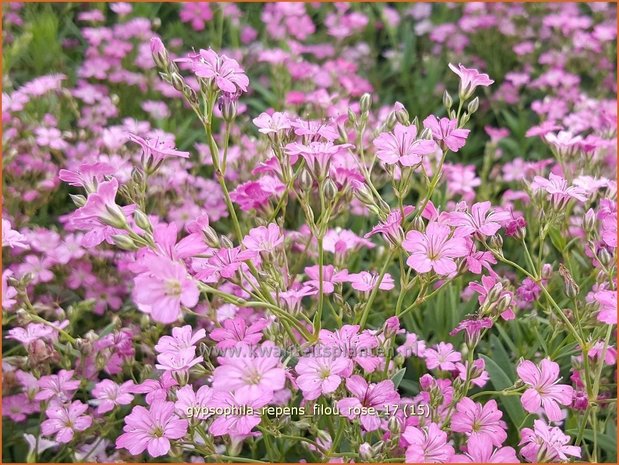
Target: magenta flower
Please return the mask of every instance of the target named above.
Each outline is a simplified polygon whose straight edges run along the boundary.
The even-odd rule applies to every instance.
[[[312,400],[317,399],[320,395],[333,393],[337,389],[341,382],[343,377],[349,375],[352,369],[352,362],[347,357],[320,356],[309,355],[300,358],[295,368],[298,375],[296,382],[299,388],[303,391],[303,395],[306,400]]]
[[[470,69],[465,67],[461,64],[459,64],[457,69],[453,64],[449,63],[449,68],[460,77],[459,93],[460,97],[464,100],[468,99],[473,93],[478,86],[486,87],[495,82],[489,78],[488,74],[481,73],[476,69]]]
[[[214,391],[235,391],[237,394],[251,398],[256,398],[268,395],[283,388],[285,384],[286,374],[279,359],[279,353],[276,346],[270,341],[254,348],[247,346],[237,346],[240,352],[218,358],[219,366],[214,370],[212,384]]]
[[[61,402],[65,402],[69,400],[73,397],[75,391],[80,387],[80,380],[71,380],[75,371],[60,370],[57,374],[44,376],[39,379],[38,385],[40,390],[35,397],[35,400],[41,401],[53,399]]]
[[[501,228],[501,223],[511,219],[511,214],[507,211],[501,211],[491,210],[491,202],[485,201],[473,204],[470,212],[452,212],[448,214],[447,224],[461,228],[462,232],[468,234],[478,234],[487,237],[494,235]]]
[[[409,126],[405,126],[397,122],[392,132],[385,132],[380,134],[373,142],[378,158],[387,164],[395,164],[399,162],[402,166],[415,166],[420,164],[424,155],[428,155],[434,153],[437,149],[437,145],[433,140],[417,139],[417,127],[413,124]]]
[[[348,275],[348,280],[352,285],[353,289],[363,292],[369,292],[373,290],[378,282],[379,275],[375,273],[371,273],[363,270],[362,272]],[[392,290],[395,286],[394,281],[392,277],[389,273],[385,273],[378,287],[382,290]]]
[[[461,361],[461,353],[453,350],[453,344],[441,342],[431,348],[426,349],[423,354],[428,369],[433,369],[438,368],[441,370],[450,371],[456,369],[455,363]]]
[[[472,367],[469,374],[468,365],[470,364],[466,360],[464,364],[460,363],[456,363],[456,368],[459,373],[458,377],[465,383],[468,378],[472,384],[481,387],[485,386],[485,385],[489,379],[489,375],[485,369],[485,360],[480,358],[473,361]]]
[[[376,383],[369,384],[364,378],[358,375],[354,375],[346,380],[346,387],[353,395],[353,397],[346,397],[337,402],[337,406],[343,416],[352,420],[358,417],[365,431],[374,431],[380,428],[382,422],[379,412],[383,411],[399,401],[399,396],[392,381],[386,380]],[[365,406],[366,410],[372,407],[377,413],[365,413],[357,414],[354,412],[359,411]]]
[[[335,271],[334,265],[327,265],[323,267],[322,280],[323,294],[331,294],[335,289],[334,284],[345,282],[348,276],[348,270]],[[310,266],[305,268],[305,274],[311,279],[303,283],[312,288],[318,293],[320,288],[319,273],[319,265]]]
[[[458,402],[454,415],[451,421],[451,429],[456,432],[463,433],[472,438],[487,438],[495,447],[500,447],[507,438],[506,430],[508,425],[501,419],[503,414],[497,407],[496,400],[489,400],[485,405],[473,402],[469,397],[465,397]]]
[[[463,455],[458,455],[454,456],[454,462],[459,463],[520,463],[516,455],[515,450],[511,447],[499,447],[495,449],[491,440],[486,436],[471,436],[466,444],[466,453]]]
[[[268,326],[268,320],[261,319],[248,326],[244,319],[240,317],[226,319],[222,324],[222,327],[213,329],[208,336],[217,342],[216,347],[222,349],[232,348],[239,344],[254,345],[258,343],[263,337],[262,331]]]
[[[542,408],[550,421],[558,421],[563,420],[564,416],[560,409],[560,405],[570,406],[572,399],[573,389],[570,385],[559,384],[559,365],[547,358],[541,361],[537,366],[531,361],[525,360],[520,363],[517,368],[518,375],[528,387],[521,398],[522,407],[528,412],[537,414]]]
[[[406,451],[406,463],[449,463],[454,455],[455,451],[448,441],[446,432],[441,430],[439,426],[435,423],[430,423],[427,427],[421,428],[410,426],[403,432],[402,437],[408,444]]]
[[[119,405],[127,405],[131,403],[134,397],[132,394],[134,385],[132,380],[127,381],[120,385],[109,379],[106,379],[98,383],[97,383],[92,391],[92,395],[98,402],[96,413],[101,414],[109,412]]]
[[[174,403],[155,399],[148,410],[142,406],[136,406],[125,419],[124,433],[116,439],[116,449],[125,448],[133,455],[137,455],[147,450],[152,457],[157,457],[167,454],[171,447],[170,440],[179,440],[187,433],[188,425],[187,420],[178,418],[175,413]]]
[[[181,22],[190,23],[192,28],[196,31],[202,31],[205,27],[205,23],[209,22],[213,17],[213,12],[209,3],[201,2],[182,3],[179,15]]]
[[[58,402],[52,402],[46,411],[47,419],[41,423],[41,434],[48,435],[56,434],[55,440],[61,443],[67,443],[72,440],[76,431],[83,431],[90,427],[92,423],[92,417],[84,414],[89,406],[79,401],[75,401],[68,405],[64,405]]]
[[[72,170],[61,169],[58,174],[59,179],[67,183],[72,186],[81,187],[85,188],[87,192],[96,192],[98,184],[105,180],[105,176],[110,176],[116,171],[112,166],[106,163],[97,162],[95,163],[84,163],[79,165],[78,169]]]
[[[237,61],[224,55],[220,56],[210,48],[208,50],[200,49],[199,54],[192,54],[190,58],[176,60],[180,62],[189,62],[195,75],[199,77],[207,80],[223,92],[230,94],[237,94],[242,92],[246,92],[249,84],[249,79]]]
[[[468,249],[464,237],[451,236],[451,229],[446,225],[434,222],[428,224],[424,233],[414,230],[408,232],[405,240],[401,243],[404,249],[411,254],[407,260],[407,264],[419,273],[426,273],[433,270],[439,275],[448,275],[457,272],[457,266],[454,259],[468,255]]]
[[[266,205],[270,198],[274,197],[283,193],[285,189],[285,185],[275,176],[262,176],[256,181],[249,181],[238,185],[234,191],[230,192],[230,199],[237,204],[238,204],[242,211],[258,210]]]
[[[192,308],[198,303],[199,291],[196,284],[189,276],[184,266],[165,257],[153,257],[147,263],[148,271],[139,275],[134,278],[133,298],[140,310],[151,315],[154,321],[166,324],[174,322],[181,314],[181,305]]]
[[[319,334],[319,341],[331,354],[340,356],[349,357],[365,371],[369,373],[374,372],[379,365],[384,362],[383,358],[373,354],[373,350],[379,346],[379,340],[372,331],[366,330],[359,332],[361,326],[357,325],[343,325],[341,328],[333,332],[322,328]]]
[[[565,462],[569,460],[569,456],[581,458],[581,450],[579,446],[569,446],[570,436],[566,435],[557,427],[550,427],[542,420],[534,420],[534,429],[524,428],[521,432],[521,440],[519,444],[522,447],[520,451],[521,455],[528,461],[537,463],[558,461]]]
[[[458,123],[457,119],[449,119],[444,117],[439,120],[434,115],[430,115],[423,121],[424,127],[430,129],[435,140],[441,141],[443,145],[453,152],[457,152],[463,147],[470,132],[470,130],[457,127]]]
[[[279,226],[275,223],[271,223],[267,226],[262,226],[251,229],[248,235],[243,240],[243,244],[247,250],[255,252],[264,252],[268,253],[272,252],[284,242],[284,237]]]

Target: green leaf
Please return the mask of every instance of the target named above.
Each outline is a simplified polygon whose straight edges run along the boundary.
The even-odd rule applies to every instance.
[[[551,241],[558,251],[562,253],[565,249],[566,245],[566,241],[565,237],[558,229],[553,227],[548,230],[548,236],[550,237]]]
[[[500,366],[505,367],[504,370],[507,376],[512,380],[516,378],[516,374],[512,363],[508,354],[503,345],[496,335],[492,335],[490,339],[491,344],[493,349],[493,360]]]
[[[396,389],[399,387],[400,383],[401,383],[406,371],[406,367],[399,370],[391,377]]]
[[[612,463],[616,462],[617,448],[617,443],[616,436],[605,434],[597,433],[597,443],[600,448],[607,452],[608,456],[606,462]],[[594,440],[594,434],[592,430],[586,429],[583,433],[583,437],[593,444]],[[575,437],[579,434],[577,429],[570,429],[566,431],[571,436]]]
[[[513,386],[514,382],[496,362],[491,358],[485,355],[481,355],[486,364],[486,369],[490,376],[490,380],[494,386],[495,390],[499,391]],[[501,396],[500,401],[515,427],[518,429],[525,419],[525,413],[521,406],[519,401],[516,397],[510,396]]]

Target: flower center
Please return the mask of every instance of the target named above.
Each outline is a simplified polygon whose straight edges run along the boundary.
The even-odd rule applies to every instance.
[[[165,291],[166,295],[171,296],[177,296],[177,297],[181,295],[182,291],[181,283],[177,280],[168,280],[165,287],[166,289]]]

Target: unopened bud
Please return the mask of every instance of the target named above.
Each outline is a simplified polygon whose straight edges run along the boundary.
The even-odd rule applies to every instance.
[[[140,210],[136,210],[134,213],[134,218],[136,225],[145,231],[152,232],[152,226],[148,217],[145,213]]]
[[[424,128],[421,132],[420,136],[419,137],[420,139],[431,140],[432,140],[433,136],[432,130],[428,128]]]
[[[418,216],[412,220],[412,225],[413,229],[422,232],[424,232],[426,227],[425,223],[422,217]]]
[[[348,120],[350,124],[355,125],[357,124],[357,119],[355,113],[349,107],[348,112]]]
[[[373,457],[374,455],[372,447],[368,442],[361,444],[359,448],[359,457],[364,461],[370,461]]]
[[[486,298],[486,302],[491,303],[495,303],[503,291],[503,287],[502,283],[498,282],[493,286],[487,294]]]
[[[360,108],[361,112],[365,113],[369,112],[372,103],[371,96],[369,93],[365,93],[361,96],[360,101]]]
[[[404,125],[408,125],[409,123],[409,116],[408,112],[405,108],[401,108],[395,112],[396,116],[396,120],[400,123]]]
[[[479,106],[479,99],[480,98],[476,97],[468,104],[467,109],[469,115],[470,115],[474,113],[478,110]]]
[[[563,279],[564,283],[564,287],[565,293],[569,298],[575,298],[578,294],[580,290],[579,287],[573,278],[567,267],[566,267],[561,263],[559,266],[559,273]]]
[[[171,83],[175,90],[180,91],[178,92],[183,92],[184,86],[185,88],[183,77],[178,73],[172,73],[171,76]]]
[[[299,176],[299,180],[300,186],[303,191],[308,191],[313,187],[314,181],[311,174],[308,169],[304,168],[301,172]]]
[[[334,181],[330,178],[329,178],[324,182],[323,187],[323,194],[324,196],[327,201],[331,201],[335,199],[338,193],[338,189]]]
[[[129,237],[125,235],[119,234],[111,236],[113,241],[116,246],[124,250],[131,251],[137,250],[138,248],[134,241]]]
[[[167,51],[161,39],[157,37],[153,37],[150,42],[151,52],[155,63],[158,67],[163,69],[167,69],[168,60],[169,62]]]
[[[503,240],[501,236],[497,234],[495,235],[494,235],[490,238],[489,243],[490,247],[495,250],[501,250],[503,246]]]
[[[602,247],[598,252],[598,258],[600,262],[604,267],[608,267],[612,262],[612,257],[609,251],[604,247]]]
[[[396,416],[390,416],[389,420],[388,421],[388,429],[391,433],[395,435],[399,434],[400,430],[401,430],[401,426],[400,422]]]
[[[584,228],[586,232],[591,233],[595,231],[596,221],[596,216],[594,210],[590,208],[586,213],[584,217],[583,224]]]
[[[222,236],[224,235],[220,236],[220,242],[222,247],[225,248],[232,249],[234,246],[231,240],[226,236]]]
[[[83,207],[86,204],[87,200],[83,195],[80,195],[70,194],[70,197],[74,204],[79,208]]]
[[[552,276],[553,269],[551,264],[546,263],[542,266],[541,275],[542,279],[547,280]]]
[[[453,104],[453,100],[451,96],[446,89],[443,94],[443,104],[447,110],[451,109],[451,108]]]
[[[205,240],[206,244],[214,248],[218,248],[220,247],[220,243],[219,238],[216,232],[212,227],[208,226],[209,227],[204,228],[202,232]]]
[[[508,293],[504,293],[499,299],[496,305],[496,310],[499,314],[502,313],[508,309],[512,302],[512,295]]]

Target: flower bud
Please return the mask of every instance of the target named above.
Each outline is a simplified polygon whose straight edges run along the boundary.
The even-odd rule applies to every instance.
[[[228,248],[230,249],[234,247],[234,246],[231,240],[226,236],[222,236],[224,235],[220,236],[220,242],[222,247],[224,248]]]
[[[425,223],[422,217],[418,216],[412,220],[412,225],[413,229],[422,232],[424,232],[426,227]]]
[[[490,238],[489,243],[490,247],[495,250],[501,250],[503,246],[503,240],[501,236],[497,234],[495,234]]]
[[[551,264],[545,263],[542,267],[541,274],[541,278],[545,280],[549,280],[552,275],[553,269]]]
[[[314,181],[311,174],[308,169],[304,168],[303,168],[299,176],[299,180],[300,186],[303,191],[308,191],[313,187]]]
[[[371,96],[369,93],[365,93],[361,96],[360,101],[360,106],[361,112],[365,113],[369,112],[372,103]]]
[[[498,282],[488,291],[485,302],[489,303],[493,303],[497,301],[503,291],[503,284],[499,282]]]
[[[443,103],[444,107],[448,110],[453,106],[453,100],[451,96],[446,89],[443,94]]]
[[[128,236],[120,234],[117,234],[112,236],[113,241],[116,246],[124,250],[131,251],[137,250],[138,247],[133,240]]]
[[[401,108],[395,112],[397,121],[404,125],[408,125],[409,123],[409,115],[406,109],[405,108]]]
[[[220,243],[219,238],[216,232],[212,227],[208,226],[209,227],[204,228],[202,232],[206,243],[209,246],[215,248],[219,248],[221,244]]]
[[[76,206],[76,207],[80,208],[84,206],[88,200],[82,195],[69,194],[71,199]]]
[[[167,69],[167,65],[169,61],[167,51],[163,43],[159,37],[153,37],[150,42],[150,46],[153,59],[155,63],[158,67],[163,69]]]
[[[178,73],[172,73],[171,76],[171,82],[172,86],[178,91],[182,93],[185,86],[183,77]]]
[[[467,109],[469,115],[470,115],[474,113],[478,110],[479,106],[479,99],[480,98],[476,97],[468,104]]]
[[[397,121],[397,117],[395,111],[391,111],[386,119],[385,126],[388,131],[391,131],[394,127]]]
[[[373,457],[374,456],[372,447],[369,443],[365,442],[366,443],[361,444],[359,448],[359,457],[364,461],[370,461]]]
[[[502,313],[508,309],[512,302],[512,295],[508,293],[505,293],[499,298],[497,303],[495,309],[499,314]]]
[[[236,117],[237,111],[237,98],[234,97],[227,94],[222,94],[218,100],[218,107],[222,114],[223,120],[229,123]]]
[[[388,429],[391,433],[395,435],[399,434],[400,430],[401,430],[401,426],[400,422],[396,416],[390,416],[389,420],[388,421]]]
[[[357,119],[355,113],[349,108],[347,113],[348,115],[348,120],[350,124],[355,125],[357,124]]]
[[[136,210],[134,213],[134,218],[136,225],[145,231],[152,232],[152,226],[148,217],[145,213],[140,210]]]
[[[585,231],[589,233],[593,233],[595,231],[596,221],[596,216],[594,210],[590,208],[586,213],[584,217],[583,224]]]
[[[324,196],[327,201],[331,201],[335,199],[337,195],[338,191],[337,187],[334,181],[330,178],[328,178],[324,183],[322,187]]]
[[[598,254],[598,258],[600,262],[604,267],[608,267],[612,262],[612,257],[608,250],[604,247],[603,247],[599,249]]]
[[[564,290],[566,295],[570,298],[574,298],[578,295],[580,290],[578,285],[577,285],[568,269],[561,263],[559,266],[559,273],[563,279],[564,283]]]

